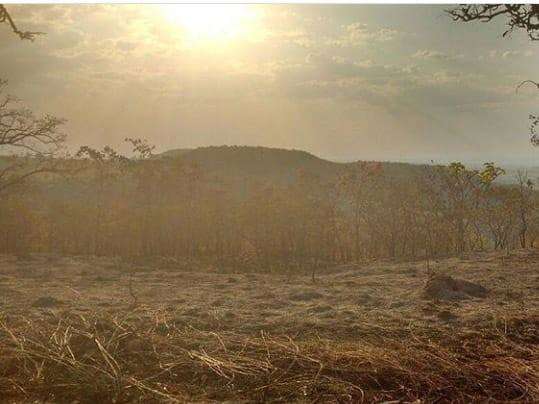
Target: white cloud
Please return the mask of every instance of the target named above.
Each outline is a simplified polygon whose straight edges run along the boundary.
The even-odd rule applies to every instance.
[[[179,146],[177,139],[182,135],[196,145],[200,131],[211,133],[213,143],[226,142],[220,133],[249,133],[237,142],[248,141],[256,134],[269,131],[274,121],[283,124],[270,134],[285,139],[317,132],[321,139],[336,128],[364,125],[366,131],[379,129],[385,119],[392,119],[403,138],[417,133],[415,123],[406,127],[405,121],[426,121],[433,132],[439,130],[438,122],[431,125],[430,116],[438,114],[439,121],[476,132],[501,133],[497,126],[522,122],[525,133],[526,116],[537,104],[537,92],[521,90],[517,96],[513,87],[525,78],[533,78],[534,55],[528,41],[518,43],[516,38],[503,42],[478,28],[472,33],[457,29],[451,21],[425,22],[433,14],[433,8],[401,9],[388,18],[387,7],[339,6],[265,6],[266,17],[256,28],[267,34],[260,39],[241,37],[225,45],[191,46],[177,24],[167,22],[149,6],[15,6],[8,6],[23,28],[48,32],[33,43],[22,42],[0,25],[2,76],[10,80],[10,91],[31,103],[32,108],[68,118],[76,142],[101,133],[104,142],[124,130],[162,142],[166,133],[171,144]],[[495,120],[489,121],[480,111],[506,106]],[[380,113],[374,117],[370,113],[361,117],[348,111],[365,107]],[[257,111],[246,127],[246,107]],[[461,42],[447,43],[448,35],[455,35]],[[219,125],[207,116],[221,118]],[[297,126],[297,119],[311,126]],[[483,55],[483,62],[479,62],[476,55]],[[407,33],[411,26],[417,34]]]
[[[339,47],[353,47],[375,42],[383,42],[390,41],[396,38],[400,33],[394,29],[386,28],[378,28],[372,29],[365,23],[356,22],[342,27],[342,33],[336,38],[329,38],[326,42],[331,45]]]
[[[450,61],[461,59],[464,57],[462,54],[452,55],[442,52],[433,50],[423,49],[425,50],[419,50],[412,55],[413,58],[427,60]]]
[[[534,53],[530,50],[505,50],[507,51],[499,50],[492,50],[488,53],[488,57],[492,59],[502,59],[506,60],[511,59],[517,57],[529,57],[533,56]]]

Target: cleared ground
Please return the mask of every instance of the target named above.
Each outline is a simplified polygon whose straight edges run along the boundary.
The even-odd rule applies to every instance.
[[[487,253],[431,262],[428,270],[425,262],[399,263],[382,262],[321,270],[314,284],[309,275],[286,275],[225,272],[218,268],[163,259],[129,264],[106,258],[43,256],[0,256],[0,391],[4,401],[103,402],[159,401],[200,402],[217,401],[244,402],[280,401],[328,402],[427,401],[539,401],[539,251],[517,251],[507,257],[501,253]],[[425,293],[426,281],[441,273],[485,287],[489,291],[479,296],[449,289],[437,297]]]

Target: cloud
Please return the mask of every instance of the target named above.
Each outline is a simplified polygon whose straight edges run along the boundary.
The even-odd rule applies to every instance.
[[[326,40],[326,43],[338,47],[353,47],[375,42],[386,42],[395,39],[400,33],[394,29],[386,28],[379,28],[371,29],[367,23],[356,22],[351,24],[341,27],[341,34],[335,38],[330,38]]]
[[[316,46],[317,42],[313,35],[306,31],[302,29],[294,29],[296,30],[273,31],[266,32],[265,37],[266,41],[282,42],[294,44],[304,48],[311,48]]]
[[[429,50],[425,49],[423,50],[419,50],[412,55],[412,58],[427,60],[450,61],[459,59],[463,58],[463,54],[454,55],[450,55],[446,53],[434,50]]]
[[[492,50],[488,53],[488,57],[492,59],[503,59],[505,60],[517,57],[529,57],[533,56],[534,53],[530,50],[508,50],[504,51],[500,50]]]
[[[180,146],[177,137],[198,145],[200,131],[210,134],[213,142],[223,143],[222,133],[240,133],[234,139],[246,142],[263,133],[279,136],[285,146],[288,138],[316,133],[327,145],[333,143],[325,137],[329,131],[353,138],[358,128],[378,131],[389,118],[403,138],[417,135],[423,124],[431,132],[438,131],[441,125],[459,125],[460,130],[501,132],[495,125],[509,125],[521,121],[525,133],[527,115],[537,103],[536,92],[522,90],[517,96],[513,89],[518,82],[533,75],[532,53],[527,40],[521,43],[515,38],[501,49],[499,40],[476,30],[472,33],[454,28],[450,21],[426,22],[434,12],[441,15],[441,8],[403,8],[389,18],[387,6],[262,6],[265,16],[255,28],[265,35],[240,37],[228,44],[191,44],[179,25],[164,19],[155,6],[65,5],[41,6],[9,6],[22,28],[48,32],[33,43],[21,42],[0,23],[0,61],[3,77],[9,79],[9,91],[31,103],[30,108],[68,118],[74,143],[99,135],[104,143],[121,132],[152,138],[156,143],[168,141],[163,147]],[[443,40],[453,34],[462,41],[453,44]],[[468,56],[482,54],[487,63]],[[415,34],[408,33],[407,27],[413,27]],[[522,63],[512,63],[517,57]]]
[[[118,40],[115,44],[116,49],[120,51],[126,52],[130,52],[138,47],[138,45],[135,41]]]
[[[367,59],[363,60],[318,52],[312,52],[307,55],[303,63],[286,64],[282,63],[274,73],[274,84],[289,97],[304,101],[313,100],[322,100],[352,104],[366,104],[401,113],[410,108],[418,113],[428,111],[447,111],[453,113],[458,110],[499,108],[504,105],[510,105],[514,100],[514,94],[507,91],[508,87],[500,83],[492,83],[487,74],[453,68],[437,70],[419,67],[413,64],[384,64]]]

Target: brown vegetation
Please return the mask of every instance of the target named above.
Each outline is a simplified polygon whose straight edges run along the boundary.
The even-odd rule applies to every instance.
[[[3,92],[6,82],[0,81],[0,332],[0,399],[4,402],[437,402],[539,402],[539,257],[534,250],[539,229],[535,185],[521,172],[516,186],[498,186],[495,180],[505,172],[491,162],[474,171],[457,162],[446,166],[387,169],[391,164],[361,162],[341,165],[323,161],[305,152],[240,147],[199,149],[154,156],[153,147],[138,139],[127,139],[135,156],[129,159],[107,146],[100,150],[85,146],[74,156],[61,155],[65,137],[60,130],[65,121],[51,116],[38,117]],[[508,17],[508,30],[525,29],[531,39],[537,39],[539,7],[532,5],[463,5],[448,11],[455,21],[489,21],[500,16]],[[22,39],[33,40],[40,32],[21,31],[0,3],[0,20]],[[536,144],[538,117],[531,115],[531,138]]]
[[[244,402],[372,402],[399,400],[403,402],[424,401],[503,401],[536,402],[539,398],[539,342],[538,257],[535,252],[521,251],[510,254],[490,253],[432,262],[429,271],[422,262],[399,264],[381,262],[359,266],[346,266],[323,271],[313,286],[308,275],[294,276],[221,272],[214,267],[159,260],[126,263],[110,259],[39,255],[2,257],[0,290],[3,299],[0,338],[0,387],[5,401],[104,402],[200,402],[221,401]],[[423,299],[424,288],[430,272],[437,276],[450,274],[469,283],[489,285],[489,295],[449,301]],[[138,297],[138,306],[132,307],[131,291]]]
[[[21,254],[28,253],[86,254],[127,258],[165,256],[177,259],[203,259],[219,266],[277,272],[311,271],[314,275],[324,265],[341,264],[379,258],[428,259],[479,250],[524,248],[534,245],[539,227],[535,207],[537,196],[532,183],[523,175],[518,186],[499,186],[492,182],[504,171],[489,163],[480,171],[466,169],[460,162],[444,167],[411,166],[393,169],[378,163],[326,164],[321,160],[288,151],[263,150],[268,156],[259,161],[257,149],[237,148],[242,156],[241,172],[231,163],[229,170],[219,165],[219,159],[230,152],[227,148],[213,150],[209,164],[218,168],[215,172],[191,159],[188,154],[169,158],[154,156],[149,146],[140,141],[134,145],[138,158],[127,159],[108,147],[100,151],[84,147],[70,164],[79,168],[70,178],[51,178],[30,182],[0,200],[0,252]],[[272,157],[282,162],[280,181],[263,175],[265,166],[273,164]],[[288,156],[288,166],[281,160],[279,156]]]

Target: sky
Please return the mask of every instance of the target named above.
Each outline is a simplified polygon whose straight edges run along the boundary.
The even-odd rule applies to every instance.
[[[4,23],[0,28],[0,77],[8,80],[8,91],[38,113],[48,113],[65,119],[70,148],[110,145],[122,150],[124,137],[146,138],[158,151],[213,145],[251,145],[300,149],[334,161],[369,160],[425,162],[470,161],[493,161],[509,164],[539,165],[539,150],[529,143],[529,114],[538,112],[539,92],[530,87],[514,90],[523,79],[538,79],[538,43],[531,42],[524,33],[516,32],[503,39],[504,21],[489,23],[454,23],[444,12],[444,6],[406,5],[7,5],[19,29],[46,32],[33,42],[19,40]]]

